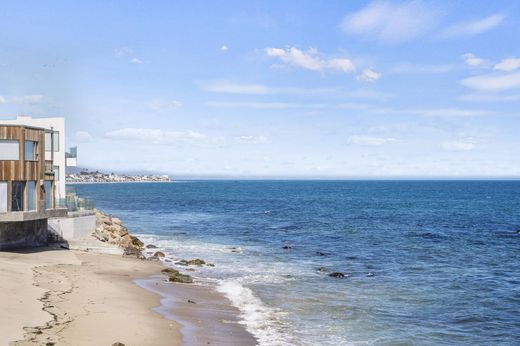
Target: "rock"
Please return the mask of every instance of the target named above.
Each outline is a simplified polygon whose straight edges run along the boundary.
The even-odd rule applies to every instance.
[[[176,265],[185,266],[189,265],[187,263],[187,261],[183,260],[182,260],[178,262],[175,262]]]
[[[147,260],[150,261],[160,261],[160,258],[156,256],[150,256],[152,257],[148,257]]]
[[[168,279],[169,282],[188,283],[193,283],[191,276],[177,272],[178,273],[170,273]]]
[[[329,254],[326,253],[322,253],[324,252],[317,251],[316,254],[320,256],[325,256]]]
[[[196,304],[196,302],[189,299],[188,298],[187,302],[192,304]]]
[[[166,259],[163,261],[168,262],[173,262],[169,259]]]
[[[179,273],[178,271],[172,268],[164,268],[166,269],[162,269],[161,272],[164,273],[168,274],[171,273]]]
[[[285,249],[292,249],[292,246],[286,245],[281,248]]]
[[[206,265],[210,267],[214,267],[216,266],[212,263],[207,263]]]
[[[146,244],[146,249],[157,249],[158,247],[152,244],[148,244],[147,246]]]
[[[160,251],[156,251],[158,252],[155,252],[153,256],[156,257],[160,258],[164,258],[165,256],[166,255],[162,252]]]
[[[344,278],[345,276],[346,275],[340,272],[334,272],[328,275],[331,277],[338,278]]]
[[[318,271],[323,273],[328,271],[327,268],[322,266],[323,267],[320,267],[317,269]]]
[[[120,342],[115,342],[117,343],[113,343],[112,346],[124,346],[126,345]]]
[[[189,271],[195,271],[195,269],[193,268],[187,268],[184,270]]]
[[[120,225],[121,225],[121,220],[118,218],[112,218],[112,220],[113,224]]]
[[[194,259],[192,260],[186,261],[186,264],[189,265],[194,265],[201,266],[207,263],[203,260],[199,259]]]

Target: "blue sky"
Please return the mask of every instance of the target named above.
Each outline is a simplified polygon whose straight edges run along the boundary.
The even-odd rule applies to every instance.
[[[62,1],[3,2],[0,18],[0,118],[18,115],[66,116],[68,145],[79,145],[79,165],[106,170],[168,173],[178,176],[353,177],[520,177],[520,112],[520,4],[516,1],[410,1],[212,1],[113,1],[66,2]]]

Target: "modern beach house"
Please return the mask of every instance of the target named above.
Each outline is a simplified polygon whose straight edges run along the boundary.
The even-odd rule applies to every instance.
[[[62,117],[57,117],[35,118],[28,116],[19,116],[11,120],[1,120],[0,125],[20,125],[45,129],[45,136],[44,153],[45,161],[52,161],[52,171],[54,172],[55,192],[55,198],[58,200],[62,200],[66,198],[65,179],[66,172],[65,145],[65,119]]]
[[[47,224],[47,218],[65,216],[67,212],[66,208],[57,208],[55,195],[57,191],[55,164],[52,159],[54,155],[46,156],[46,139],[50,138],[52,142],[54,134],[50,131],[43,128],[24,125],[13,125],[1,123],[0,128],[0,248],[43,244],[47,242],[48,233]]]

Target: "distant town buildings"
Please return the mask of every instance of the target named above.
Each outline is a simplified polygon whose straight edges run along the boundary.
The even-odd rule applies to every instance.
[[[167,182],[171,181],[168,175],[132,175],[109,173],[111,174],[104,173],[97,171],[92,171],[84,170],[79,173],[71,174],[67,174],[66,179],[67,183],[110,183],[133,182]]]

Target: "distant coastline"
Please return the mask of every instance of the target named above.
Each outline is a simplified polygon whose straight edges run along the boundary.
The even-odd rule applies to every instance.
[[[79,172],[66,174],[65,180],[67,184],[76,183],[122,183],[145,182],[171,182],[170,176],[166,175],[143,175],[135,174],[137,175],[109,173],[111,174],[98,171],[90,171],[87,169],[81,169]]]
[[[67,186],[68,185],[78,185],[99,184],[128,184],[153,183],[172,183],[177,182],[173,180],[163,181],[155,181],[149,180],[151,181],[66,181]]]

